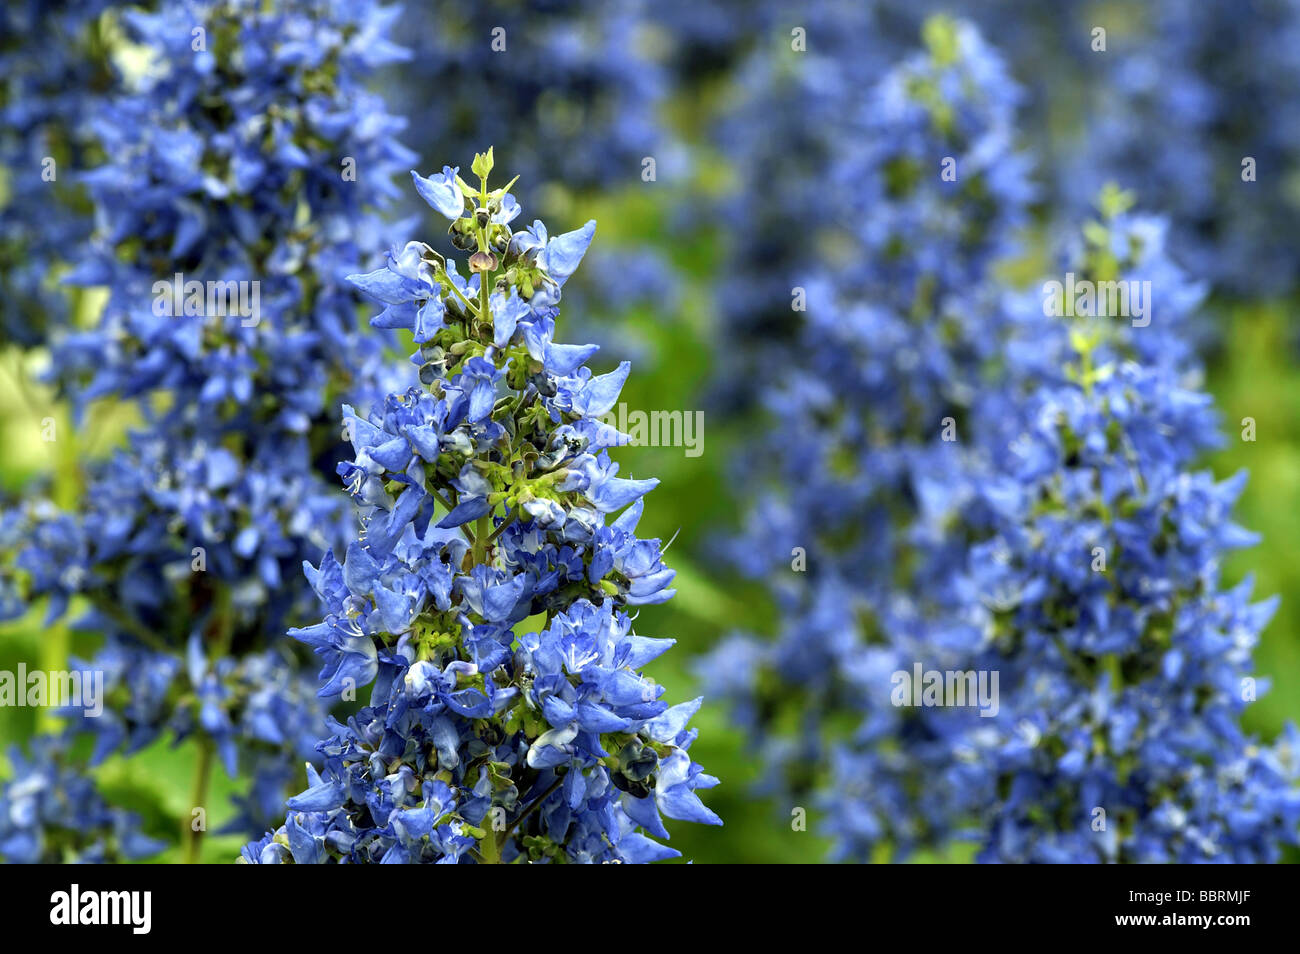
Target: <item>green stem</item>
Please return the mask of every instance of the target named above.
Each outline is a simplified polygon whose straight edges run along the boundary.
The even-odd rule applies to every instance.
[[[449,276],[447,276],[446,287],[458,297],[474,317],[480,317],[480,313],[478,309],[455,285]],[[444,269],[444,275],[446,274]]]
[[[198,863],[204,830],[194,830],[193,809],[204,808],[204,829],[207,821],[205,806],[212,768],[214,742],[210,736],[200,735],[198,739],[198,760],[196,764],[191,799],[191,809],[189,818],[183,819],[183,836],[185,864]],[[230,650],[235,622],[232,601],[233,594],[229,588],[219,584],[214,598],[213,613],[208,634],[208,656],[215,666]]]
[[[206,800],[211,773],[213,746],[212,740],[205,736],[199,738],[198,749],[198,760],[195,767],[191,799],[191,810],[189,815],[183,819],[182,838],[184,846],[184,864],[198,864],[202,839],[204,833],[202,829],[196,831],[194,827],[193,808],[203,808]],[[206,828],[206,816],[204,822]]]
[[[473,562],[477,565],[485,563],[489,538],[491,531],[491,515],[487,514],[476,520],[473,545]]]
[[[480,844],[482,856],[482,863],[493,864],[501,863],[501,855],[503,844],[521,824],[532,813],[553,793],[560,787],[565,777],[560,775],[549,788],[533,802],[498,836],[495,832],[489,831]]]
[[[480,843],[482,863],[487,864],[501,864],[501,842],[497,834],[489,830]]]
[[[492,532],[488,538],[489,543],[495,541],[515,520],[517,516],[517,508],[512,508],[506,516],[505,520]]]
[[[436,488],[432,488],[432,492],[436,498],[444,507],[449,514],[454,508],[454,504],[451,503],[443,493]]]
[[[1094,374],[1091,353],[1091,346],[1081,351],[1080,355],[1081,359],[1081,382],[1085,395],[1091,395]]]
[[[479,317],[481,321],[491,323],[493,319],[490,307],[490,277],[494,272],[484,271],[478,273],[480,282],[479,297]],[[484,251],[488,248],[485,235],[481,229],[479,235],[479,241],[480,251]],[[492,333],[489,332],[489,340]]]
[[[490,293],[490,277],[494,272],[483,271],[479,273],[480,287],[479,291],[480,307],[479,319],[483,321],[491,322],[492,318],[489,299]],[[477,242],[479,252],[489,252],[488,233],[488,228],[477,228],[476,233]],[[480,178],[479,207],[486,207],[488,203],[487,176],[483,174]]]

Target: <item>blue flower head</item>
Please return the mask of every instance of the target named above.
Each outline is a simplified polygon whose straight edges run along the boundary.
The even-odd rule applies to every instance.
[[[592,241],[596,223],[553,237],[540,222],[512,234],[518,205],[506,189],[490,190],[491,150],[473,161],[479,186],[468,185],[453,168],[414,182],[421,197],[451,220],[450,242],[468,254],[466,278],[452,260],[417,242],[393,251],[385,267],[350,279],[386,307],[382,323],[398,313],[411,317],[421,384],[391,394],[364,419],[348,408],[344,416],[354,455],[338,467],[346,489],[360,508],[360,527],[341,564],[332,552],[306,570],[326,612],[320,623],[290,631],[323,658],[321,695],[349,697],[369,684],[370,703],[318,747],[324,766],[309,789],[293,799],[283,828],[244,848],[243,861],[448,863],[515,861],[646,862],[678,854],[662,844],[665,818],[721,824],[696,793],[716,783],[687,755],[696,733],[687,726],[700,701],[672,706],[642,669],[674,642],[636,635],[628,607],[668,599],[673,572],[663,566],[659,541],[634,536],[644,497],[658,482],[621,476],[606,450],[619,438],[598,420],[618,399],[629,365],[596,376],[584,365],[596,348],[558,344],[553,337],[561,292]],[[434,309],[440,318],[420,328],[417,317]]]
[[[963,447],[942,440],[943,421],[966,421],[996,357],[1005,322],[990,266],[1014,248],[1014,231],[1026,218],[1028,162],[1014,147],[1015,108],[1020,96],[997,55],[968,23],[938,17],[924,29],[925,48],[882,71],[872,58],[830,54],[804,61],[798,73],[771,67],[772,98],[785,99],[791,82],[816,85],[828,118],[812,129],[828,143],[817,169],[774,176],[769,188],[752,187],[742,213],[754,229],[777,222],[791,253],[776,260],[777,270],[750,284],[747,269],[772,269],[764,256],[736,264],[737,282],[763,292],[764,309],[783,311],[781,335],[764,335],[752,358],[761,365],[768,435],[738,469],[751,502],[740,537],[724,545],[739,569],[770,588],[779,614],[775,641],[739,634],[727,638],[703,664],[709,690],[729,699],[766,768],[762,786],[788,806],[821,804],[837,857],[863,859],[885,846],[901,857],[921,844],[944,844],[963,823],[960,811],[973,788],[953,773],[953,737],[961,728],[927,710],[896,709],[888,696],[890,674],[924,658],[930,668],[949,668],[977,638],[963,619],[930,620],[916,591],[944,585],[951,536],[921,520],[927,508],[964,488],[942,477],[957,469]],[[805,235],[787,234],[791,210],[819,209]],[[743,296],[732,301],[740,321],[762,320]],[[956,161],[957,175],[946,179],[938,162],[947,155]],[[791,311],[791,288],[804,293],[806,311]],[[791,554],[805,553],[807,566],[792,573]],[[834,200],[797,192],[814,184]],[[759,151],[751,175],[764,174]],[[814,158],[800,150],[789,163]]]
[[[320,464],[340,438],[331,408],[344,387],[361,406],[386,394],[391,366],[380,335],[358,324],[359,296],[344,278],[388,235],[383,213],[411,156],[395,139],[402,125],[365,86],[374,69],[406,55],[384,38],[394,13],[376,3],[293,0],[272,7],[249,0],[205,0],[122,11],[119,27],[149,67],[121,80],[85,117],[82,130],[103,160],[75,177],[94,207],[94,234],[77,246],[68,285],[102,289],[103,309],[51,335],[51,374],[79,415],[98,400],[131,404],[140,423],[112,455],[80,460],[85,496],[75,515],[34,499],[19,509],[5,535],[14,552],[0,572],[0,611],[9,614],[42,597],[55,618],[75,599],[89,611],[80,622],[105,637],[89,666],[105,672],[110,702],[101,718],[79,720],[74,728],[95,735],[94,760],[169,738],[199,737],[229,771],[253,775],[251,791],[241,793],[241,824],[256,832],[283,814],[283,798],[323,729],[323,705],[303,679],[306,653],[283,635],[286,627],[306,622],[316,600],[298,568],[325,547],[346,545],[351,507],[333,488],[333,466]]]
[[[64,736],[37,736],[32,740],[29,755],[14,746],[9,753],[12,777],[0,786],[0,860],[24,864],[91,863],[115,863],[148,857],[163,850],[165,844],[140,832],[138,817],[109,805],[90,777],[78,771],[69,758],[70,739]]]

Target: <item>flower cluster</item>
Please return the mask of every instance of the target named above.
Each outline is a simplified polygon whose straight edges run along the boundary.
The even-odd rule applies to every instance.
[[[1211,399],[1199,390],[1199,370],[1185,343],[1187,326],[1203,291],[1168,259],[1164,223],[1127,212],[1128,195],[1108,190],[1100,211],[1064,264],[1083,280],[1149,283],[1162,293],[1149,325],[1112,318],[1044,318],[1041,297],[1024,309],[1008,347],[1010,400],[999,402],[1000,419],[974,438],[985,445],[980,473],[946,498],[946,517],[964,527],[969,546],[954,589],[979,596],[971,622],[984,636],[973,664],[1001,673],[1002,713],[965,742],[982,775],[982,861],[1260,862],[1277,860],[1280,843],[1296,841],[1300,819],[1300,755],[1293,729],[1277,748],[1263,747],[1242,734],[1238,716],[1263,688],[1252,675],[1251,653],[1277,601],[1250,602],[1251,581],[1224,589],[1219,568],[1223,555],[1256,539],[1231,520],[1245,474],[1223,481],[1191,467],[1221,439]]]
[[[543,10],[505,0],[486,0],[473,4],[407,4],[395,24],[413,58],[385,74],[389,105],[410,120],[406,140],[420,156],[469,155],[484,142],[496,142],[500,161],[533,184],[543,213],[565,207],[564,197],[599,190],[666,188],[642,183],[645,158],[655,161],[657,179],[670,179],[683,165],[683,148],[658,115],[671,91],[657,54],[666,44],[654,34],[655,5],[642,0],[548,0]],[[580,304],[572,331],[605,346],[622,345],[617,323],[589,321],[588,315],[626,314],[635,302],[650,300],[659,285],[667,296],[676,294],[676,278],[656,248],[607,245],[597,251],[601,267],[585,270],[570,290],[570,299]],[[430,228],[441,227],[431,211],[423,223]],[[454,90],[454,97],[429,95],[431,90]]]
[[[12,863],[109,863],[146,857],[159,851],[163,845],[141,833],[135,816],[110,806],[87,776],[67,766],[68,740],[62,737],[38,737],[28,758],[15,746],[8,752],[13,777],[0,786],[0,856]]]
[[[1016,92],[999,61],[969,26],[931,19],[924,30],[929,52],[893,68],[854,116],[864,144],[820,175],[851,216],[825,260],[807,283],[807,311],[767,409],[776,425],[753,469],[779,478],[759,492],[746,534],[732,547],[738,565],[774,592],[783,618],[776,642],[731,636],[704,664],[715,690],[731,699],[769,767],[767,786],[788,801],[808,794],[820,807],[838,859],[866,860],[973,838],[983,861],[1268,861],[1297,836],[1300,764],[1294,732],[1270,749],[1242,733],[1239,715],[1258,692],[1250,656],[1273,603],[1252,604],[1249,582],[1225,589],[1218,575],[1223,554],[1254,539],[1230,519],[1242,479],[1220,482],[1192,467],[1220,438],[1210,398],[1201,392],[1194,344],[1204,289],[1171,261],[1166,222],[1130,213],[1131,197],[1113,186],[1100,194],[1100,217],[1064,246],[1059,275],[1146,292],[1148,315],[1066,319],[1001,276],[993,266],[1019,253],[1016,233],[1033,198],[1028,163],[1011,142]],[[915,669],[1000,677],[987,708],[897,697],[894,676]]]
[[[645,495],[658,481],[621,477],[607,450],[625,437],[598,420],[615,404],[630,366],[596,376],[585,364],[597,348],[553,340],[561,291],[593,240],[595,223],[552,237],[541,222],[512,233],[520,208],[507,187],[488,190],[493,151],[475,157],[476,189],[450,168],[427,178],[412,172],[417,192],[449,221],[451,244],[468,254],[468,273],[421,241],[392,248],[385,268],[352,279],[385,307],[373,324],[412,331],[421,385],[392,394],[366,417],[344,410],[354,453],[338,470],[363,518],[341,564],[331,552],[307,572],[327,612],[321,623],[291,632],[323,657],[322,695],[348,695],[373,682],[370,702],[319,746],[324,766],[309,789],[291,800],[284,827],[243,850],[248,862],[648,862],[678,854],[648,836],[668,837],[661,816],[718,824],[695,791],[716,784],[686,754],[696,734],[686,727],[700,700],[668,707],[661,688],[639,670],[674,643],[635,634],[628,608],[667,600],[674,573],[663,565],[659,540],[635,537]]]
[[[1105,182],[1116,181],[1168,217],[1183,259],[1192,272],[1211,281],[1214,288],[1236,294],[1282,294],[1293,287],[1297,270],[1292,232],[1296,202],[1290,183],[1300,157],[1300,117],[1293,91],[1300,80],[1294,52],[1300,30],[1300,10],[1288,0],[1252,3],[1246,14],[1235,0],[1157,0],[1105,9],[1084,1],[1045,5],[1032,0],[987,0],[961,13],[1014,55],[1015,79],[1025,88],[1031,107],[1021,114],[1021,128],[1036,150],[1060,229],[1080,220]],[[944,0],[880,0],[845,12],[825,2],[794,17],[776,4],[759,3],[729,17],[660,14],[687,46],[706,43],[713,59],[744,46],[747,33],[761,37],[746,82],[756,107],[742,107],[735,128],[770,168],[803,168],[802,176],[760,178],[742,190],[749,200],[762,196],[759,184],[780,191],[803,182],[810,188],[826,165],[820,157],[835,120],[800,123],[804,110],[821,116],[838,71],[857,70],[871,81],[879,77],[883,51],[905,41],[924,18],[954,6]],[[776,40],[796,25],[806,30],[807,64],[776,66]],[[798,255],[799,234],[781,240],[779,216],[765,236],[768,259],[775,253]],[[795,122],[801,149],[784,149],[785,137],[763,137],[764,129]],[[806,94],[786,99],[764,72],[774,69],[790,92],[802,85]],[[757,295],[752,304],[762,309],[776,299]],[[818,17],[829,10],[836,19],[822,24]],[[836,151],[853,148],[845,140]]]
[[[351,508],[332,491],[332,463],[341,441],[333,410],[342,392],[360,403],[383,395],[393,369],[378,336],[358,326],[358,295],[344,279],[386,232],[380,214],[395,190],[391,177],[412,158],[393,138],[402,126],[363,85],[375,68],[406,55],[384,38],[395,11],[370,3],[299,0],[270,7],[248,0],[211,0],[122,13],[122,25],[144,67],[95,113],[93,125],[105,161],[82,177],[95,206],[96,230],[69,278],[76,285],[106,288],[106,303],[90,327],[65,329],[52,340],[52,375],[82,418],[103,400],[133,401],[143,422],[108,459],[84,462],[82,503],[75,515],[31,499],[12,518],[23,531],[7,533],[22,586],[7,585],[9,605],[46,596],[53,618],[78,597],[91,608],[82,625],[105,635],[104,648],[87,664],[108,674],[109,712],[79,726],[97,734],[96,759],[145,745],[163,735],[200,737],[202,752],[214,751],[232,773],[242,752],[255,763],[251,794],[242,805],[255,832],[283,812],[283,795],[323,727],[323,713],[284,629],[309,617],[314,600],[297,569],[305,559],[346,540]]]
[[[752,490],[756,497],[744,534],[729,548],[742,572],[766,582],[778,600],[781,630],[775,643],[738,635],[725,641],[704,667],[717,692],[730,697],[769,765],[769,785],[789,799],[811,793],[830,806],[828,824],[842,856],[868,857],[878,844],[904,851],[948,838],[966,788],[945,774],[952,753],[947,715],[890,705],[888,675],[921,659],[957,658],[969,647],[964,631],[926,613],[919,594],[935,583],[951,549],[949,539],[921,525],[935,473],[961,466],[962,446],[949,439],[970,417],[986,368],[997,357],[1003,320],[989,266],[1008,252],[1030,196],[1027,162],[1011,142],[1017,92],[997,57],[970,25],[936,18],[925,27],[926,49],[890,70],[849,117],[859,145],[817,178],[840,201],[839,240],[854,251],[785,282],[807,288],[807,311],[768,404],[773,429],[751,471],[777,478]],[[853,785],[827,785],[829,766],[850,761],[856,767]],[[792,723],[799,727],[793,739],[773,729]]]
[[[1039,156],[1059,228],[1066,230],[1086,214],[1099,189],[1111,180],[1133,191],[1168,218],[1184,264],[1219,290],[1239,295],[1284,293],[1294,287],[1297,266],[1293,228],[1297,201],[1289,184],[1300,160],[1300,119],[1293,91],[1300,80],[1294,49],[1300,36],[1300,9],[1288,0],[1263,0],[1244,9],[1235,0],[1152,0],[1105,9],[1086,1],[1046,5],[1029,0],[988,0],[964,12],[1006,51],[1015,50],[1014,74],[1031,96],[1031,107],[1022,113],[1022,127]],[[890,16],[907,20],[948,4],[938,0],[886,4]]]
[[[752,437],[729,463],[740,523],[711,551],[773,620],[767,633],[741,619],[698,665],[708,694],[726,700],[781,815],[808,806],[837,861],[899,860],[932,853],[998,863],[1271,862],[1300,840],[1300,731],[1262,742],[1243,728],[1244,713],[1268,687],[1252,656],[1276,605],[1222,569],[1228,556],[1257,539],[1233,518],[1246,475],[1222,479],[1203,467],[1224,436],[1198,356],[1217,299],[1294,289],[1299,0],[1154,0],[1138,8],[991,0],[957,21],[944,0],[826,0],[796,13],[779,4],[558,0],[398,7],[383,0],[29,1],[0,11],[0,347],[42,375],[59,406],[41,424],[59,467],[0,503],[0,621],[44,618],[40,664],[102,675],[102,708],[55,702],[0,780],[0,861],[123,862],[171,851],[198,861],[203,836],[169,797],[145,823],[126,810],[116,761],[168,743],[195,753],[193,806],[204,810],[215,765],[237,780],[231,822],[243,863],[644,863],[670,859],[668,819],[717,825],[692,723],[702,699],[673,703],[654,675],[674,641],[637,632],[678,581],[659,539],[638,535],[653,479],[628,473],[617,449],[633,440],[606,422],[629,377],[619,325],[586,326],[583,314],[673,309],[717,317],[713,401]],[[534,185],[544,219],[596,198],[630,224],[684,238],[589,254],[595,221],[561,235],[522,221],[514,183],[491,188],[495,153],[412,179],[420,214],[395,223],[398,173],[418,163],[399,114],[423,155],[455,154],[492,140]],[[447,227],[449,249],[408,240],[423,219]],[[555,338],[562,295],[575,341]],[[1018,51],[1010,66],[983,37]]]

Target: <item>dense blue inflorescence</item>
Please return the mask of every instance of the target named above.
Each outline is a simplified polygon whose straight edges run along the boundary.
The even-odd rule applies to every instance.
[[[1240,296],[1283,294],[1294,288],[1297,265],[1295,173],[1300,166],[1300,113],[1294,91],[1300,78],[1294,52],[1300,36],[1300,5],[1291,0],[1164,0],[1111,5],[1069,0],[1046,5],[1030,0],[991,0],[962,10],[1011,57],[1016,79],[1028,88],[1033,103],[1021,115],[1022,127],[1037,151],[1058,227],[1067,228],[1087,213],[1098,190],[1109,180],[1133,190],[1168,219],[1181,258],[1192,275],[1209,282],[1213,290]],[[953,7],[941,0],[895,4],[884,4],[904,16]],[[1243,175],[1245,159],[1254,160],[1250,176]]]
[[[1116,180],[1166,216],[1187,269],[1217,291],[1238,295],[1283,293],[1294,284],[1296,242],[1291,241],[1300,119],[1295,110],[1295,38],[1300,26],[1300,7],[1289,0],[1266,0],[1242,16],[1239,3],[1166,0],[1132,7],[1103,7],[1081,0],[1045,5],[1014,0],[994,0],[961,12],[1014,56],[1007,67],[1024,90],[1027,107],[1016,116],[1022,138],[1036,150],[1043,211],[1062,230],[1084,218],[1102,184]],[[910,42],[925,15],[953,8],[942,0],[878,1],[842,5],[827,2],[802,9],[763,3],[724,15],[730,4],[712,4],[706,14],[668,4],[653,15],[685,48],[706,47],[713,59],[740,63],[718,109],[715,144],[735,171],[734,200],[723,209],[729,253],[715,303],[722,321],[713,393],[722,409],[749,409],[759,398],[761,385],[797,339],[786,304],[788,274],[806,275],[838,247],[822,228],[830,209],[825,178],[839,158],[869,148],[846,122],[863,90],[879,82],[899,46]],[[1252,159],[1253,181],[1243,181],[1246,157]]]
[[[95,758],[139,748],[166,734],[177,740],[197,734],[233,774],[242,754],[253,763],[252,793],[242,801],[246,825],[256,832],[282,813],[285,790],[322,729],[323,710],[284,630],[305,619],[314,601],[297,569],[305,559],[346,540],[352,509],[331,488],[333,458],[342,442],[333,409],[344,392],[359,403],[384,394],[392,368],[379,336],[358,326],[359,300],[345,278],[386,233],[379,215],[395,190],[391,176],[412,157],[394,138],[402,126],[362,84],[373,69],[406,55],[384,38],[395,12],[377,5],[303,0],[270,8],[247,0],[218,0],[122,14],[122,26],[147,63],[92,119],[105,161],[82,177],[95,206],[96,228],[69,280],[106,291],[106,302],[90,328],[67,328],[53,337],[52,375],[84,423],[102,402],[133,402],[144,425],[131,430],[126,448],[85,464],[81,507],[74,514],[31,500],[10,518],[11,575],[3,599],[11,613],[36,598],[48,598],[51,619],[80,597],[90,609],[79,624],[105,634],[105,646],[87,665],[107,673],[111,710],[78,726],[96,734]]]
[[[660,189],[655,221],[724,254],[709,286],[719,319],[717,394],[726,410],[759,411],[760,433],[736,462],[745,524],[722,549],[778,610],[775,634],[731,633],[701,665],[711,693],[726,698],[764,768],[762,789],[788,807],[815,807],[838,860],[866,861],[973,842],[980,862],[1271,862],[1300,828],[1300,734],[1265,745],[1242,731],[1241,714],[1266,687],[1251,658],[1275,605],[1221,579],[1224,556],[1255,539],[1232,519],[1245,475],[1222,480],[1197,467],[1223,436],[1196,357],[1209,292],[1281,294],[1295,285],[1297,1],[1161,0],[1138,6],[993,0],[968,15],[1016,59],[1008,66],[966,21],[925,18],[923,52],[899,60],[892,52],[942,0],[828,0],[801,11],[774,4],[559,0],[400,8],[369,0],[200,0],[132,4],[10,3],[0,18],[0,343],[49,350],[49,377],[85,435],[114,403],[133,421],[124,448],[87,458],[19,506],[0,510],[0,620],[39,606],[103,637],[90,657],[67,665],[104,674],[105,712],[61,709],[67,728],[14,751],[0,794],[0,859],[110,863],[164,850],[102,794],[89,767],[162,741],[185,742],[247,782],[235,798],[245,863],[651,862],[674,856],[664,818],[721,824],[698,794],[717,783],[690,757],[698,699],[673,706],[643,669],[674,644],[635,632],[637,608],[674,595],[660,540],[635,535],[652,480],[624,478],[608,452],[629,439],[605,423],[630,370],[591,371],[597,347],[555,341],[559,302],[593,238],[594,224],[552,238],[541,221],[521,230],[510,186],[489,191],[493,152],[475,156],[476,187],[448,167],[413,184],[465,257],[464,270],[422,241],[396,245],[373,272],[362,259],[413,225],[388,223],[398,171],[414,164],[404,126],[367,84],[384,76],[421,152],[441,155],[498,140],[546,209],[568,209],[588,190]],[[681,290],[663,257],[616,248],[579,312],[671,307]],[[1014,280],[1063,234],[1046,279],[1143,291],[1146,315],[1064,313]],[[916,671],[956,675],[975,698],[897,690]],[[670,85],[717,122],[675,123]],[[413,373],[386,354],[397,339],[414,339]],[[365,329],[356,288],[384,306]],[[1162,213],[1144,217],[1116,181]]]
[[[684,146],[660,114],[672,89],[661,59],[676,39],[654,32],[655,5],[642,0],[549,0],[525,5],[507,0],[488,0],[473,4],[406,4],[394,27],[414,55],[382,76],[389,106],[410,120],[406,140],[420,156],[469,155],[486,143],[495,143],[500,162],[534,185],[535,203],[543,216],[567,210],[570,197],[598,190],[610,195],[625,190],[681,191],[686,164]],[[626,313],[635,298],[667,303],[677,292],[676,277],[657,249],[645,244],[600,249],[601,267],[585,270],[570,290],[571,299],[581,303],[573,330],[601,344],[615,344],[609,315]],[[427,228],[440,227],[432,212],[424,214]],[[646,159],[654,162],[654,179],[646,182]],[[454,89],[454,96],[431,93]]]
[[[363,518],[341,564],[331,552],[307,571],[327,613],[321,623],[292,632],[323,657],[322,695],[348,694],[373,683],[369,704],[319,746],[324,765],[308,790],[290,800],[284,827],[244,849],[244,861],[452,863],[463,861],[649,862],[679,854],[653,839],[668,837],[661,817],[719,824],[695,792],[715,784],[687,754],[696,732],[686,727],[700,700],[668,707],[661,687],[638,670],[674,644],[634,633],[631,609],[669,599],[674,572],[662,564],[659,540],[635,537],[643,500],[657,480],[621,478],[607,451],[626,438],[600,421],[617,399],[630,366],[595,376],[585,364],[597,348],[554,341],[559,294],[591,243],[596,223],[551,238],[542,222],[511,233],[520,206],[506,189],[487,190],[492,152],[475,157],[476,189],[448,168],[428,178],[413,174],[419,195],[451,222],[452,243],[469,254],[469,276],[423,242],[393,247],[385,269],[353,277],[358,286],[386,306],[374,324],[412,330],[421,384],[392,394],[366,418],[345,409],[354,455],[338,469]]]
[[[1245,474],[1223,481],[1194,467],[1222,439],[1211,397],[1204,393],[1187,331],[1205,291],[1168,256],[1165,222],[1131,213],[1129,195],[1108,189],[1100,202],[1101,214],[1065,252],[1062,273],[1093,282],[1150,283],[1145,316],[1057,317],[1038,291],[1007,309],[1017,317],[1008,345],[1007,396],[972,421],[971,440],[983,445],[981,467],[938,495],[932,518],[962,527],[968,548],[952,589],[979,597],[969,623],[984,636],[972,665],[1000,673],[1002,712],[968,736],[963,750],[986,774],[978,816],[983,837],[982,861],[1275,862],[1282,844],[1295,842],[1300,821],[1300,752],[1293,728],[1271,749],[1244,735],[1239,715],[1267,686],[1252,673],[1252,652],[1277,600],[1251,603],[1251,580],[1226,589],[1219,578],[1223,556],[1255,540],[1231,519]]]
[[[11,863],[112,863],[146,857],[160,851],[163,845],[141,833],[136,816],[109,805],[88,777],[67,765],[69,742],[65,737],[42,736],[34,740],[28,757],[15,745],[9,753],[12,777],[0,785],[0,856]]]
[[[1204,289],[1169,261],[1162,222],[1126,214],[1125,194],[1103,192],[1104,221],[1090,224],[1061,262],[1083,279],[1150,282],[1160,303],[1151,324],[1130,328],[1115,317],[1080,323],[1046,312],[1042,293],[1014,292],[993,267],[1018,251],[1016,232],[1033,197],[1028,161],[1012,147],[1016,91],[999,60],[967,25],[932,19],[925,28],[928,52],[893,69],[854,116],[863,135],[820,178],[849,214],[839,245],[853,251],[825,261],[806,281],[806,311],[767,404],[773,428],[748,470],[780,477],[757,492],[747,531],[731,548],[738,565],[774,593],[783,620],[776,641],[731,636],[703,665],[714,692],[729,697],[768,766],[766,786],[788,805],[820,805],[837,858],[862,860],[971,837],[983,844],[982,860],[1268,860],[1294,835],[1298,811],[1293,744],[1267,750],[1243,736],[1237,718],[1250,695],[1250,651],[1271,608],[1249,603],[1248,584],[1225,592],[1218,585],[1219,556],[1249,539],[1229,519],[1239,482],[1219,483],[1190,469],[1218,434],[1208,397],[1199,392],[1191,332]],[[926,670],[998,674],[1001,686],[985,717],[974,707],[915,706],[894,696],[894,673]],[[1109,553],[1108,571],[1093,570],[1095,545]]]
[[[758,484],[744,534],[729,548],[743,572],[768,584],[778,600],[782,627],[775,643],[739,636],[726,640],[704,668],[722,694],[729,694],[770,767],[769,785],[787,799],[832,795],[819,778],[834,754],[829,725],[857,721],[854,750],[873,759],[849,793],[866,854],[878,843],[904,850],[948,836],[963,788],[945,784],[943,772],[951,756],[945,717],[891,707],[888,693],[876,694],[876,680],[925,657],[931,647],[954,656],[967,648],[961,633],[940,628],[917,606],[918,547],[934,547],[933,561],[943,558],[944,540],[916,540],[917,510],[925,505],[930,475],[963,453],[943,438],[946,427],[968,418],[986,366],[997,354],[1001,320],[989,267],[1009,250],[1030,198],[1027,161],[1013,149],[1012,125],[1018,93],[998,59],[968,24],[935,19],[926,28],[927,49],[890,70],[849,117],[857,145],[819,177],[837,213],[832,221],[846,252],[812,270],[787,276],[783,299],[790,310],[792,285],[805,294],[806,312],[788,311],[800,335],[766,401],[773,428],[750,472],[778,476],[776,483]],[[786,712],[799,712],[795,736],[771,732]]]

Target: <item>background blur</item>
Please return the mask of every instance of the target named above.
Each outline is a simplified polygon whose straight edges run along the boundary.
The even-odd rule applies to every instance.
[[[1190,267],[1241,257],[1228,275],[1214,277],[1203,350],[1229,441],[1208,464],[1220,475],[1250,469],[1239,522],[1263,534],[1263,544],[1231,558],[1229,583],[1254,572],[1259,595],[1282,594],[1282,604],[1257,653],[1258,670],[1273,687],[1247,714],[1247,728],[1269,739],[1300,712],[1300,559],[1300,407],[1293,260],[1300,154],[1293,150],[1296,63],[1270,64],[1260,37],[1300,37],[1300,5],[1285,3],[902,3],[870,4],[875,20],[848,13],[849,4],[556,2],[488,3],[414,5],[393,33],[418,52],[413,62],[389,71],[377,88],[412,121],[407,142],[420,153],[421,171],[470,162],[472,150],[494,145],[497,170],[523,176],[516,190],[528,219],[539,216],[557,233],[597,218],[598,237],[561,312],[561,337],[602,343],[599,371],[630,358],[634,369],[622,398],[629,408],[704,411],[703,452],[692,458],[681,448],[624,448],[617,454],[626,475],[660,477],[640,527],[644,536],[676,537],[665,560],[678,571],[676,599],[640,612],[639,633],[677,638],[678,647],[650,667],[675,701],[697,695],[692,661],[734,628],[764,631],[772,613],[763,593],[732,578],[716,555],[716,541],[738,518],[730,481],[758,427],[753,410],[718,387],[719,370],[744,343],[719,317],[718,289],[730,279],[751,225],[733,210],[763,203],[759,150],[812,160],[817,130],[787,135],[802,103],[813,107],[826,62],[863,70],[861,84],[918,46],[922,17],[938,9],[976,21],[1028,94],[1020,112],[1024,141],[1036,149],[1044,193],[1059,196],[1101,170],[1095,137],[1120,137],[1123,106],[1170,117],[1157,97],[1186,95],[1205,114],[1172,130],[1152,125],[1132,156],[1140,207],[1175,218]],[[671,845],[700,863],[819,861],[827,847],[814,831],[792,832],[788,816],[748,790],[757,772],[726,712],[706,699],[692,756],[724,782],[706,800],[726,826],[675,826]],[[41,472],[59,474],[60,454],[103,454],[131,421],[115,407],[102,407],[71,442],[42,443],[39,422],[57,405],[38,384],[41,349],[24,353],[0,343],[0,486],[14,494]],[[98,773],[104,788],[143,816],[146,829],[174,831],[186,806],[195,753],[160,744],[128,762],[114,757]],[[1170,206],[1187,187],[1169,180],[1169,170],[1223,162],[1234,177],[1241,156],[1261,155],[1259,188],[1229,202],[1214,187],[1196,210]],[[0,669],[37,665],[48,642],[64,639],[33,615],[0,629]],[[0,748],[32,735],[42,714],[27,708],[0,708]],[[795,82],[794,118],[773,97],[768,117],[758,84],[770,82],[774,63]],[[229,861],[243,839],[215,836],[204,842],[204,860]],[[486,52],[495,25],[504,25],[511,47],[497,55]],[[1257,442],[1237,440],[1242,417],[1257,421]],[[1106,26],[1108,51],[1090,50],[1090,30]],[[74,652],[95,645],[95,633],[71,634]],[[791,49],[794,29],[806,29],[807,55]],[[955,846],[943,860],[965,860],[970,850]],[[654,179],[644,179],[645,158],[654,158]],[[740,120],[751,125],[750,137],[733,134]],[[804,113],[813,125],[826,103]]]

